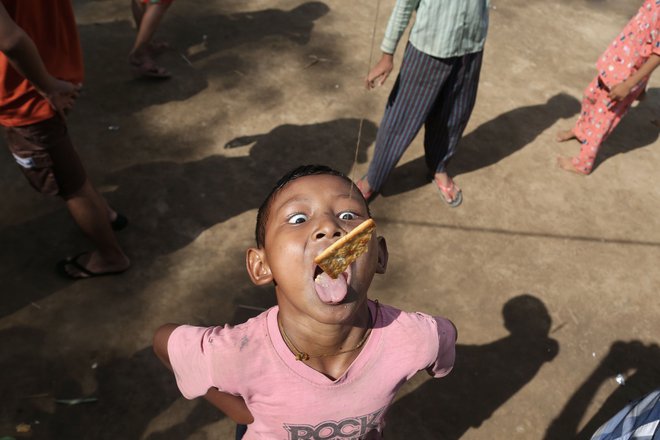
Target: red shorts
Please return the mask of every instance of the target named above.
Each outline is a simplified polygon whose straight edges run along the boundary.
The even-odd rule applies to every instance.
[[[70,140],[66,122],[58,115],[52,118],[36,123],[24,126],[7,128],[7,144],[21,170],[33,187],[39,192],[50,195],[59,195],[65,198],[71,195],[80,189],[86,181],[87,177],[80,159]]]

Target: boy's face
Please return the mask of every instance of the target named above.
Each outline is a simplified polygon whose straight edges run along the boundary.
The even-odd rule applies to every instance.
[[[357,310],[365,305],[369,286],[375,273],[384,273],[388,254],[384,239],[373,233],[367,252],[359,257],[348,269],[335,280],[330,279],[314,262],[314,257],[369,217],[366,204],[355,188],[342,178],[330,175],[313,175],[299,178],[286,185],[273,199],[270,206],[265,229],[265,241],[262,249],[248,249],[247,260],[248,270],[255,284],[275,283],[280,312],[303,315],[324,323],[335,323],[348,322]]]

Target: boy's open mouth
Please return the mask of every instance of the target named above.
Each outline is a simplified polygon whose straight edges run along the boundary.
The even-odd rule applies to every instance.
[[[348,280],[350,272],[350,268],[335,279],[333,279],[326,273],[322,270],[320,266],[316,265],[314,273],[314,283],[316,292],[323,303],[330,304],[340,304],[345,298],[348,291]]]

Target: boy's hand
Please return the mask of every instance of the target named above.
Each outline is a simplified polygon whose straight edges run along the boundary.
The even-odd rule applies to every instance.
[[[54,110],[64,118],[66,117],[66,112],[72,109],[79,94],[82,86],[81,84],[75,84],[65,81],[53,78],[53,81],[49,85],[48,90],[38,90],[40,94],[44,97]]]
[[[385,81],[393,69],[393,54],[382,53],[383,54],[380,60],[369,73],[365,81],[366,89],[372,89],[378,86],[382,86]]]
[[[629,95],[634,85],[634,84],[630,85],[628,81],[624,81],[612,87],[608,95],[611,100],[616,101],[620,101]]]

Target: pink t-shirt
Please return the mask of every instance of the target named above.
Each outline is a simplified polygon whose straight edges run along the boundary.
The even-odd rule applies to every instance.
[[[419,313],[404,312],[389,306],[369,302],[372,316],[377,316],[372,332],[359,355],[340,378],[332,380],[296,359],[282,338],[277,325],[278,307],[274,307],[241,325],[206,328],[180,325],[171,335],[168,344],[168,351],[179,389],[189,399],[204,395],[211,387],[243,397],[255,420],[248,428],[244,440],[269,439],[309,440],[318,438],[333,439],[381,439],[384,423],[384,414],[399,388],[418,371],[426,369],[437,378],[449,373],[454,364],[456,331],[448,320]]]
[[[596,67],[603,82],[610,88],[624,81],[641,67],[653,53],[660,55],[660,0],[646,0],[636,14],[598,60]]]

